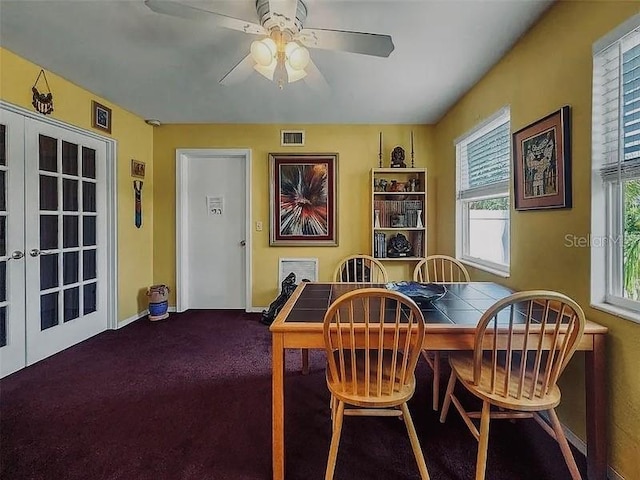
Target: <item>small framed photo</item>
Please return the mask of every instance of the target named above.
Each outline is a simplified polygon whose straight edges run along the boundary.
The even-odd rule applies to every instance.
[[[513,133],[515,210],[532,210],[562,208],[571,208],[572,204],[571,181],[571,138],[570,107],[565,105],[561,109]]]
[[[111,119],[112,113],[111,109],[95,101],[92,101],[92,125],[94,128],[102,130],[108,133],[111,133]]]
[[[145,163],[132,159],[131,162],[131,176],[134,177],[140,178],[144,178],[145,174]]]

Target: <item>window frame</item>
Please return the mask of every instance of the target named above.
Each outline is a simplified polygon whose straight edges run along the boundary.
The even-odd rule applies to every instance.
[[[456,229],[456,258],[462,262],[475,268],[506,278],[510,276],[511,244],[511,206],[512,202],[511,185],[511,169],[512,159],[510,113],[510,106],[505,106],[481,122],[464,134],[454,140],[454,144],[456,155],[456,207],[455,211]],[[478,201],[506,197],[509,206],[508,213],[509,242],[507,246],[509,260],[507,264],[500,264],[484,258],[470,256],[469,208],[470,204]],[[509,145],[509,160],[507,164],[508,174],[506,179],[474,189],[462,189],[462,147],[470,143],[504,124],[508,123],[507,134]],[[464,199],[460,194],[465,191]]]
[[[640,300],[635,300],[624,297],[624,286],[622,281],[624,270],[624,182],[628,180],[640,180],[640,172],[615,179],[604,179],[601,170],[605,164],[603,158],[602,135],[600,126],[602,119],[599,111],[600,97],[596,88],[597,80],[596,69],[598,56],[608,48],[614,45],[621,45],[624,37],[640,29],[640,13],[629,19],[593,44],[592,125],[591,231],[588,241],[591,256],[590,303],[592,307],[621,317],[640,324]],[[624,154],[624,127],[621,122],[623,111],[619,90],[617,112],[618,123],[617,128],[619,137],[617,151],[617,161],[619,165]],[[623,51],[618,55],[621,62]]]

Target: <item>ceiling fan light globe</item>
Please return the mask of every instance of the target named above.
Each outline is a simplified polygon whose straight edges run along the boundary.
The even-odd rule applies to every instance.
[[[302,79],[306,77],[307,73],[303,70],[299,70],[289,69],[288,67],[288,75],[289,83],[292,83]]]
[[[288,60],[291,67],[295,70],[304,70],[309,63],[310,59],[309,51],[305,48],[296,44],[297,43],[292,42],[286,46],[294,45],[287,54]]]
[[[273,81],[274,77],[275,67],[275,62],[273,62],[273,64],[268,66],[264,66],[257,64],[254,67],[255,70],[270,81]]]
[[[273,62],[277,49],[275,42],[271,38],[266,38],[259,41],[252,42],[250,51],[253,59],[260,65],[265,67],[269,66]]]

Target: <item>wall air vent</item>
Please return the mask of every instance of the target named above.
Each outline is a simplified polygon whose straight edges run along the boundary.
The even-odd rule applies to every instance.
[[[295,283],[298,284],[304,279],[312,281],[318,281],[318,258],[279,258],[279,268],[278,289],[280,293],[282,281],[292,272],[296,275]]]
[[[281,146],[304,146],[305,142],[305,135],[304,130],[281,130]]]

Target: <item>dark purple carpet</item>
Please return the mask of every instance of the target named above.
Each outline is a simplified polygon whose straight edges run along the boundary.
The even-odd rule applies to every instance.
[[[193,311],[153,323],[143,319],[117,331],[108,331],[0,381],[0,478],[8,480],[210,480],[271,479],[271,423],[270,336],[268,328],[258,322],[260,315],[229,311]],[[286,405],[287,478],[291,480],[323,479],[330,439],[329,396],[325,386],[323,352],[311,352],[311,375],[300,376],[300,354],[293,350],[287,360]],[[345,417],[335,479],[420,479],[403,423],[396,418],[370,418]],[[491,426],[487,480],[559,480],[570,478],[557,444],[532,421],[494,421]],[[453,408],[445,425],[440,424],[430,405],[430,371],[422,360],[416,374],[422,379],[410,406],[432,480],[460,480],[473,478],[477,444]],[[584,456],[575,454],[581,471],[585,472]]]

